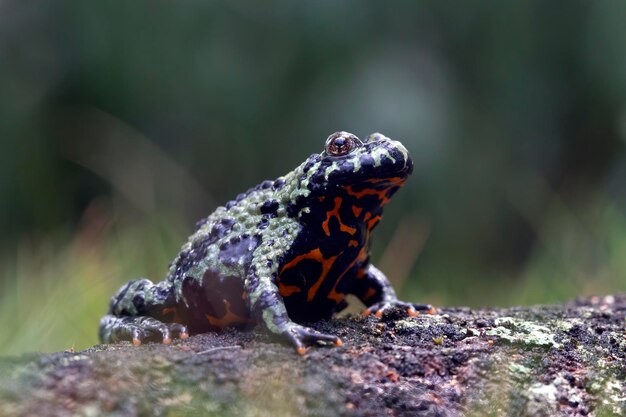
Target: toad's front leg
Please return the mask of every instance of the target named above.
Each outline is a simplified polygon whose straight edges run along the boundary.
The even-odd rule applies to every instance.
[[[298,354],[303,355],[307,350],[306,346],[321,342],[329,342],[341,347],[342,343],[339,337],[322,333],[310,328],[295,323],[289,317],[282,297],[279,293],[278,288],[270,274],[259,274],[264,268],[257,268],[253,262],[245,281],[245,287],[250,304],[252,315],[270,331],[285,338],[295,347]]]
[[[404,308],[409,316],[415,316],[421,311],[432,315],[436,312],[435,308],[429,304],[418,304],[400,301],[392,287],[387,277],[377,268],[370,264],[368,264],[358,270],[356,284],[353,292],[368,308],[364,310],[364,315],[374,314],[378,317],[382,317],[384,311],[394,307]]]

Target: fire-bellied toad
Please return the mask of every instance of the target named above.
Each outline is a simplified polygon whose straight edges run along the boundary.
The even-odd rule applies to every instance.
[[[101,319],[99,335],[103,343],[131,339],[136,346],[146,339],[159,339],[167,344],[174,338],[230,326],[247,327],[259,323],[291,342],[302,355],[306,350],[305,346],[319,342],[342,343],[338,337],[320,333],[298,323],[327,319],[347,306],[345,295],[356,295],[367,307],[365,314],[372,312],[379,316],[383,310],[393,306],[403,307],[409,315],[417,315],[417,310],[432,311],[432,306],[400,302],[385,275],[369,262],[370,233],[381,219],[382,208],[405,182],[414,165],[404,145],[375,132],[363,142],[348,132],[337,132],[328,137],[323,153],[312,155],[292,172],[273,181],[266,181],[242,194],[201,221],[172,264],[165,280],[155,285],[149,279],[138,279],[125,284],[112,299],[108,314]]]

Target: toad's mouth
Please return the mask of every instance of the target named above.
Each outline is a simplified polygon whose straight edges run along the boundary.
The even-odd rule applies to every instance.
[[[400,186],[404,185],[408,178],[408,176],[403,175],[401,176],[397,176],[382,178],[374,178],[363,181],[363,183],[369,184],[375,187],[386,188],[393,185]]]
[[[342,187],[348,195],[359,200],[371,199],[373,197],[377,198],[369,202],[379,206],[387,204],[392,196],[406,181],[407,177],[390,177],[388,178],[378,178],[370,179],[350,185],[346,185]]]
[[[391,187],[400,187],[404,185],[408,179],[408,175],[396,175],[387,177],[379,178],[370,178],[354,182],[349,185],[355,188],[364,189],[373,189],[378,190],[387,189]]]

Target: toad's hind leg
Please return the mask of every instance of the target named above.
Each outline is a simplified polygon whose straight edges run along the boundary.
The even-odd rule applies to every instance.
[[[188,337],[188,333],[186,327],[177,323],[164,323],[156,319],[145,316],[129,316],[119,317],[111,315],[105,315],[100,322],[99,334],[100,338],[103,343],[112,343],[124,340],[130,340],[136,345],[140,345],[143,341],[151,339],[160,339],[165,344],[170,344],[173,338],[179,338],[184,339]]]
[[[143,341],[149,339],[161,340],[168,345],[173,338],[188,338],[188,329],[180,323],[165,323],[169,311],[174,311],[175,299],[173,287],[166,281],[155,286],[150,280],[142,278],[125,284],[111,300],[108,314],[103,317],[100,322],[99,332],[100,340],[104,343],[110,343],[128,339],[138,346]]]

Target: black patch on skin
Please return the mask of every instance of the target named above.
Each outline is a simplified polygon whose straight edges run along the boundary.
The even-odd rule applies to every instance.
[[[321,156],[318,154],[312,154],[307,160],[307,161],[303,167],[303,172],[306,173],[310,170],[311,167],[321,159]]]
[[[241,239],[237,242],[233,243],[222,249],[219,255],[219,259],[224,265],[231,266],[239,265],[241,260],[243,259],[244,268],[247,269],[251,261],[254,249],[258,246],[260,238],[258,237],[251,237],[248,235],[242,235]]]
[[[152,298],[156,303],[164,305],[169,304],[173,302],[174,295],[172,287],[165,288],[158,285],[151,287],[150,290],[152,293]]]
[[[305,206],[306,204],[307,199],[305,196],[301,195],[299,195],[296,199],[295,201],[295,205],[301,207],[301,208]]]
[[[227,210],[229,210],[240,202],[247,198],[251,193],[258,190],[261,184],[260,184],[255,187],[256,188],[251,188],[246,191],[246,192],[238,194],[235,198],[235,199],[228,202],[225,206]]]
[[[109,305],[109,310],[108,312],[112,314],[117,314],[115,310],[117,309],[120,304],[124,299],[128,291],[131,286],[135,281],[129,281],[129,282],[125,284],[111,300],[110,304]]]
[[[220,239],[228,234],[232,229],[235,223],[235,220],[230,218],[224,218],[219,222],[214,225],[208,237],[214,242]]]
[[[269,180],[265,180],[254,187],[250,189],[245,193],[246,197],[254,191],[264,190],[269,188],[272,186],[274,182]]]
[[[386,153],[381,155],[381,164],[383,165],[388,164],[390,165],[395,163],[393,159],[387,154]]]
[[[320,276],[322,272],[322,265],[317,261],[309,259],[305,259],[292,268],[286,270],[280,274],[280,282],[285,285],[296,286],[304,290],[305,290],[316,282],[316,278]]]
[[[259,222],[257,225],[257,228],[261,230],[262,230],[268,227],[269,223],[269,218],[267,217],[263,217]]]
[[[279,205],[278,201],[274,200],[267,200],[260,208],[260,210],[262,214],[275,214],[279,207]]]
[[[327,182],[325,176],[326,169],[331,165],[332,165],[332,161],[327,159],[323,159],[321,163],[317,170],[313,173],[309,173],[305,178],[309,177],[309,182],[308,189],[312,190],[312,186],[317,189],[321,185],[326,185]]]
[[[215,234],[210,233],[203,238],[194,242],[191,249],[181,252],[176,262],[176,268],[174,274],[167,278],[171,281],[175,280],[179,277],[184,276],[189,269],[196,265],[205,258],[209,247],[218,241],[220,233],[224,232],[225,229],[220,228]],[[223,227],[226,227],[222,222],[217,224]],[[225,224],[229,224],[228,220]],[[230,227],[232,227],[233,222]]]
[[[145,303],[145,297],[143,292],[137,292],[134,296],[132,300],[133,304],[139,313],[141,310]]]
[[[294,204],[291,204],[286,207],[286,210],[288,217],[292,218],[296,218],[297,217],[300,210],[300,208],[298,205]]]
[[[109,314],[119,315],[143,315],[159,319],[163,318],[161,312],[164,307],[175,305],[175,300],[174,287],[168,282],[162,283],[158,285],[154,285],[151,281],[141,277],[140,279],[132,281],[123,286],[112,300],[109,307]],[[135,311],[131,313],[129,309]]]
[[[275,180],[272,187],[274,191],[280,190],[285,184],[285,180],[281,178]]]
[[[394,188],[390,188],[385,194],[387,198],[391,198],[399,189],[399,187],[392,187]]]
[[[339,163],[339,170],[344,171],[351,173],[354,171],[354,163],[350,161],[346,160]]]
[[[353,184],[351,186],[351,190],[355,192],[360,192],[364,190],[365,189],[375,189],[378,187],[386,188],[387,186],[383,184],[382,185],[378,184],[374,185],[369,183],[363,182],[359,183]]]
[[[328,320],[338,311],[338,307],[346,308],[343,304],[337,305],[334,301],[323,298],[316,298],[316,302],[308,302],[304,297],[284,297],[284,303],[290,319],[297,323],[315,322],[321,320]]]
[[[256,268],[253,267],[249,269],[248,275],[246,280],[247,282],[247,290],[251,293],[255,291],[259,284],[259,278],[256,272]]]
[[[328,183],[332,184],[337,183],[346,183],[350,182],[349,180],[355,176],[354,169],[354,163],[348,160],[343,160],[338,163],[338,169],[337,169],[330,173]]]
[[[299,195],[293,203],[289,204],[286,208],[286,210],[288,217],[293,218],[297,218],[299,215],[301,209],[307,206],[307,203],[308,199],[302,195]]]
[[[405,164],[404,171],[404,175],[408,176],[412,173],[413,169],[413,162],[411,158],[405,159],[405,155],[398,149],[394,147],[386,147],[391,156],[396,161],[395,164],[397,165],[401,164]]]
[[[318,185],[323,184],[325,181],[325,177],[323,172],[318,171],[312,176],[311,177],[309,183],[315,184]]]
[[[224,218],[219,222],[226,227],[231,228],[236,222],[234,219],[230,218]]]
[[[246,192],[238,194],[235,199],[228,202],[225,206],[227,210],[229,210],[240,202],[247,198],[253,193],[257,191],[262,190],[268,189],[275,185],[278,181],[265,180],[259,184],[247,190]],[[284,185],[284,179],[280,186]]]
[[[361,155],[360,160],[361,166],[372,167],[374,166],[375,162],[371,155],[368,153]]]
[[[195,229],[197,230],[201,228],[203,226],[208,222],[208,217],[200,220],[195,223]]]
[[[327,184],[321,183],[320,184],[314,183],[309,183],[308,188],[314,195],[324,195],[325,193],[325,185]]]

